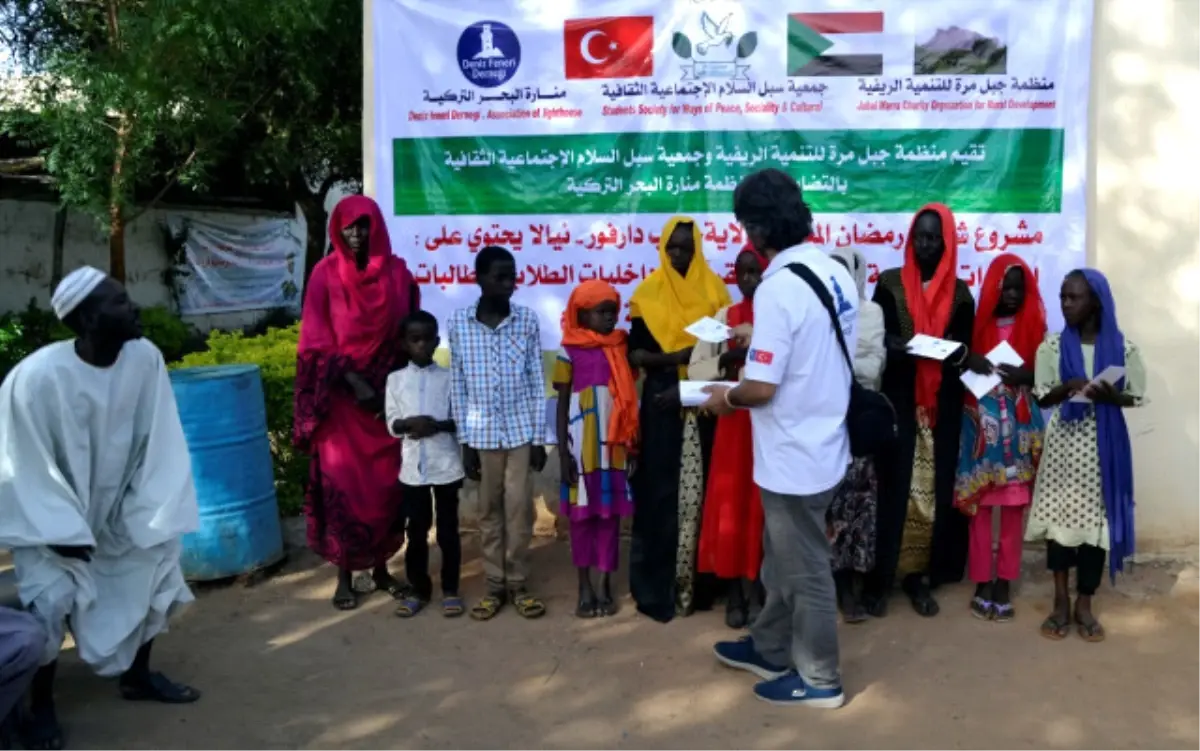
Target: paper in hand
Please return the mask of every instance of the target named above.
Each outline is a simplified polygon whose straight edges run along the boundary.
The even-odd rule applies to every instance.
[[[736,386],[735,382],[713,381],[696,381],[684,380],[679,383],[680,402],[683,407],[696,407],[708,401],[710,395],[704,392],[705,388],[712,385],[720,385],[732,388]]]
[[[1002,379],[997,372],[985,375],[975,373],[968,370],[960,375],[960,379],[968,389],[977,399],[981,399],[1002,383]],[[1018,367],[1025,363],[1017,352],[1006,342],[1001,341],[985,358],[994,366],[1007,365]]]
[[[923,334],[917,334],[907,342],[907,351],[914,356],[941,361],[947,358],[962,346],[960,343],[930,336]]]
[[[1114,385],[1125,375],[1125,370],[1123,366],[1111,365],[1106,368],[1089,383],[1089,386],[1093,386],[1098,385],[1102,382]],[[1070,401],[1080,403],[1092,403],[1091,399],[1085,396],[1083,391],[1070,398]]]
[[[711,317],[703,317],[685,328],[685,332],[706,343],[718,344],[728,341],[732,335],[732,328]]]

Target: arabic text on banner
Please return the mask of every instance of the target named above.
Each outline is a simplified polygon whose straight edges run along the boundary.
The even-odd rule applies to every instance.
[[[518,258],[519,301],[539,311],[546,348],[557,346],[559,317],[573,285],[597,277],[614,283],[625,297],[657,264],[658,233],[671,214],[691,214],[701,225],[708,262],[732,282],[733,261],[746,239],[731,213],[733,188],[749,172],[772,166],[796,176],[815,215],[814,243],[863,250],[873,271],[900,265],[911,215],[931,200],[950,204],[958,222],[960,275],[974,288],[998,252],[1017,252],[1034,267],[1051,301],[1065,272],[1084,264],[1086,131],[1092,0],[1003,0],[948,2],[941,0],[674,0],[605,0],[558,9],[511,0],[460,0],[450,14],[438,0],[374,0],[376,195],[387,215],[393,244],[423,286],[424,305],[441,318],[475,299],[473,256],[484,245],[506,245]]]

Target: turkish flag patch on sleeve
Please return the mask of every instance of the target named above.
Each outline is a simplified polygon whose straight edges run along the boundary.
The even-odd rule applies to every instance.
[[[565,79],[587,79],[648,77],[653,75],[654,24],[652,15],[567,20],[564,24],[564,51]]]
[[[750,350],[747,355],[749,361],[759,364],[768,366],[773,363],[773,353],[767,351],[757,350]]]

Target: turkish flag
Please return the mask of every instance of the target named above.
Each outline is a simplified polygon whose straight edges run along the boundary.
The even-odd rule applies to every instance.
[[[564,47],[565,79],[625,78],[653,76],[653,52],[654,32],[652,15],[567,20],[564,25]]]

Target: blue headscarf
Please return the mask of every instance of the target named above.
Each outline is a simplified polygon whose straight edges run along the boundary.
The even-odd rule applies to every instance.
[[[1110,577],[1114,580],[1117,572],[1123,570],[1124,560],[1134,553],[1134,509],[1132,456],[1130,439],[1122,408],[1118,405],[1081,403],[1068,401],[1060,406],[1060,419],[1069,422],[1078,422],[1094,409],[1097,423],[1099,457],[1102,479],[1102,487],[1110,537],[1109,564]],[[1094,371],[1097,375],[1110,366],[1125,366],[1125,340],[1117,322],[1115,305],[1108,281],[1102,273],[1093,269],[1082,269],[1082,274],[1099,304],[1099,323],[1094,352]],[[1079,330],[1068,325],[1062,331],[1060,345],[1060,374],[1063,384],[1075,378],[1092,379],[1085,369]],[[1115,386],[1119,392],[1123,390],[1125,381],[1122,377]]]

